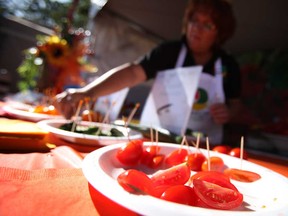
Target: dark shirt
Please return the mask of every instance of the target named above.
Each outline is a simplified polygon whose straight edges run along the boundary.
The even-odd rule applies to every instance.
[[[184,38],[184,36],[181,40],[165,42],[161,44],[155,48],[149,53],[142,58],[139,63],[145,71],[147,79],[152,79],[156,77],[158,71],[160,71],[175,68],[176,62],[181,48],[184,43],[189,51]],[[214,65],[216,60],[220,57],[222,62],[222,67],[224,75],[223,78],[223,83],[224,87],[225,97],[229,99],[235,98],[239,98],[241,93],[241,81],[239,65],[232,56],[227,54],[224,50],[219,50],[214,52],[213,56],[209,62],[203,66],[203,72],[208,73],[214,76]],[[188,66],[194,66],[196,65],[193,57],[188,50],[184,62],[183,67]]]

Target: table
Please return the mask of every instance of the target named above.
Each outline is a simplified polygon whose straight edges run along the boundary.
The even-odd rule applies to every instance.
[[[84,157],[90,152],[95,150],[100,147],[78,145],[66,142],[56,137],[52,134],[47,134],[43,140],[31,140],[2,138],[0,141],[1,145],[0,154],[0,200],[0,215],[70,215],[119,215],[136,215],[136,214],[122,207],[105,197],[97,191],[88,183],[83,174],[81,168],[81,163]],[[288,177],[288,159],[273,157],[253,152],[251,152],[248,160],[273,170],[284,176]]]

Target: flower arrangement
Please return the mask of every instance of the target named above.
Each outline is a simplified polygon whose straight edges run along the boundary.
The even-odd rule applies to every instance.
[[[90,36],[90,32],[80,28],[75,30],[64,25],[63,29],[56,29],[54,35],[39,35],[36,37],[37,41],[36,46],[28,49],[24,51],[25,57],[22,63],[17,69],[21,79],[18,85],[20,91],[28,89],[35,89],[40,92],[43,92],[47,89],[52,89],[57,93],[61,92],[67,87],[83,86],[85,82],[82,78],[81,71],[91,71],[92,68],[85,61],[85,56],[91,53],[89,46],[85,39]]]

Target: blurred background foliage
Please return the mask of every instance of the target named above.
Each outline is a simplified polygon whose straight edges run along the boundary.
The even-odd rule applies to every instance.
[[[33,22],[34,23],[50,28],[54,28],[55,26],[60,25],[68,19],[71,18],[73,21],[73,27],[77,28],[81,27],[85,28],[87,24],[89,11],[91,4],[91,0],[0,0],[0,11],[1,15],[10,14]]]

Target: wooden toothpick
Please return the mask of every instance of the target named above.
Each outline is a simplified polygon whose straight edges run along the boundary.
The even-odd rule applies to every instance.
[[[244,150],[244,138],[242,135],[240,143],[240,161],[241,159],[240,164],[240,169],[242,169],[243,154]]]
[[[83,104],[83,100],[80,100],[75,114],[75,118],[73,122],[71,131],[74,132],[76,128],[76,124],[78,124],[76,122],[79,116],[80,112],[81,109]]]
[[[109,123],[108,118],[109,120],[109,116],[113,106],[117,103],[116,102],[112,102],[111,106],[109,108],[106,113],[102,122],[103,123]]]
[[[158,134],[158,129],[155,129],[155,135],[156,139],[155,137],[156,145],[158,145],[159,137],[158,139],[159,135],[158,137],[159,132]]]
[[[130,123],[135,114],[137,110],[140,106],[140,103],[136,103],[135,107],[134,107],[129,116],[125,124],[125,127],[127,127]]]
[[[91,115],[89,101],[90,103],[90,98],[86,97],[85,97],[84,101],[85,99],[85,104],[86,108],[88,111],[88,118],[89,122],[92,122],[92,118]]]
[[[154,143],[154,135],[152,125],[150,128],[150,135],[151,145],[155,144]]]
[[[207,156],[208,167],[208,171],[210,171],[211,167],[210,160],[210,150],[209,139],[210,138],[206,137],[206,142],[207,154],[208,158]]]

